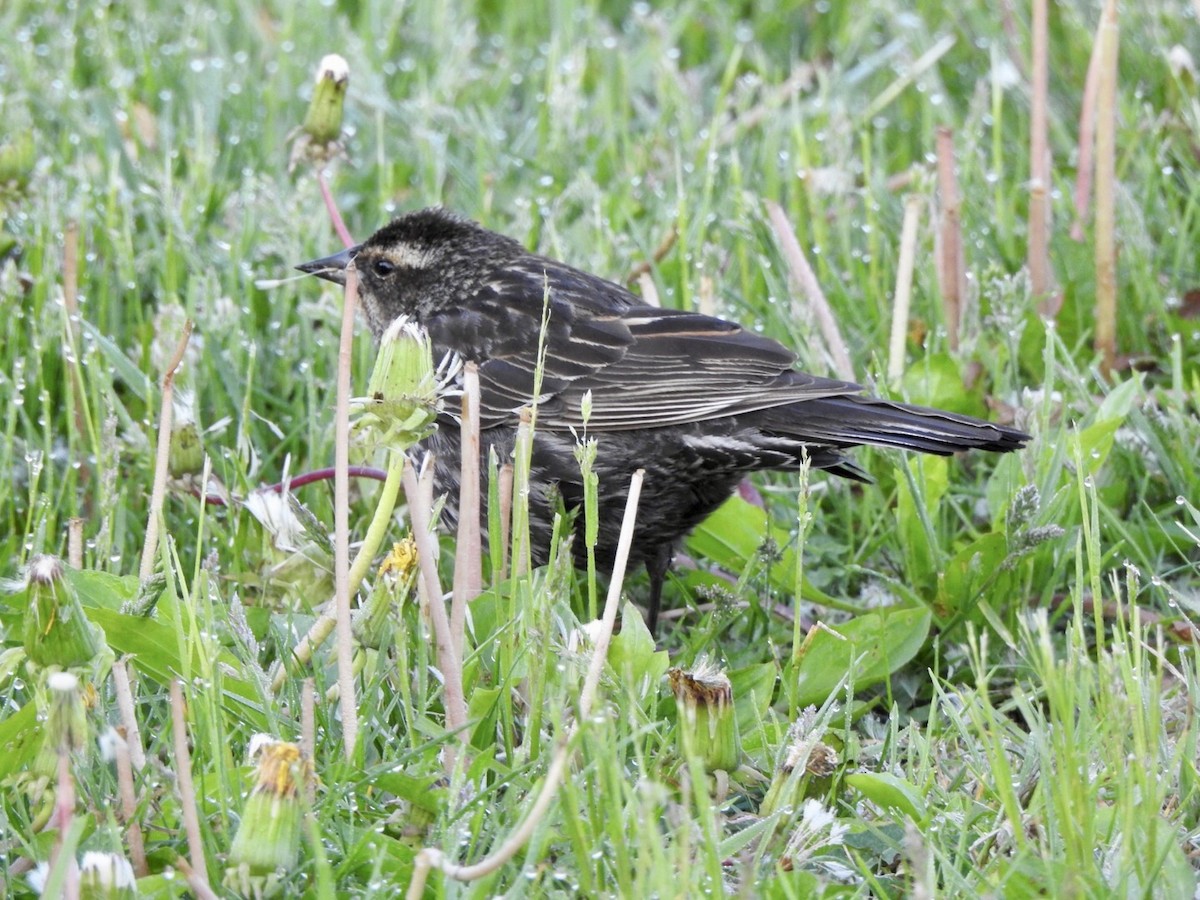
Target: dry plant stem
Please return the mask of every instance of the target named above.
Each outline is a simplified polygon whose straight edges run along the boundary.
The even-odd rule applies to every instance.
[[[567,770],[570,745],[583,723],[589,719],[605,663],[619,604],[625,571],[633,535],[644,472],[639,468],[631,480],[615,561],[600,628],[580,697],[578,715],[566,734],[557,742],[555,753],[540,792],[522,822],[493,854],[473,865],[463,866],[447,860],[442,852],[435,848],[425,848],[416,857],[413,877],[407,893],[408,900],[418,900],[423,897],[429,872],[434,867],[440,868],[447,876],[462,881],[470,881],[487,876],[509,861],[528,842],[547,811]]]
[[[1094,40],[1087,72],[1081,108],[1078,139],[1078,153],[1074,200],[1076,217],[1071,230],[1072,239],[1078,242],[1084,241],[1095,168],[1094,149],[1096,122],[1096,102],[1102,41],[1098,32]]]
[[[351,597],[349,564],[349,430],[350,374],[355,308],[357,300],[357,269],[352,261],[345,269],[345,284],[336,387],[335,438],[335,522],[334,549],[337,662],[339,697],[345,757],[352,760],[357,739],[358,723],[353,668],[354,649],[351,616]]]
[[[788,263],[793,281],[805,296],[816,319],[837,376],[847,381],[855,381],[854,373],[845,342],[842,337],[833,313],[803,252],[783,209],[772,201],[766,201],[770,222]]]
[[[64,261],[63,270],[64,304],[68,316],[67,324],[68,335],[74,347],[77,336],[75,324],[79,315],[78,296],[78,223],[73,220],[67,223],[64,238]],[[77,368],[77,360],[72,360],[73,368]]]
[[[1033,0],[1032,28],[1031,167],[1027,258],[1032,294],[1042,314],[1049,317],[1057,316],[1059,302],[1053,291],[1049,257],[1050,204],[1051,170],[1048,134],[1048,0]]]
[[[1101,45],[1097,92],[1095,265],[1096,301],[1095,349],[1101,354],[1101,370],[1105,378],[1111,373],[1116,353],[1116,256],[1115,233],[1115,147],[1117,72],[1119,33],[1116,0],[1106,0],[1097,37]]]
[[[14,859],[10,858],[7,874],[12,880],[15,883],[20,877],[33,870],[36,866],[33,860],[28,857],[22,857]],[[8,892],[8,882],[4,877],[0,877],[0,897],[6,897],[10,896]]]
[[[112,673],[120,721],[125,732],[124,737],[133,767],[139,771],[145,767],[146,761],[135,711],[130,679],[128,674],[127,657],[116,661],[112,668]]]
[[[661,307],[661,302],[656,287],[652,278],[649,273],[644,273],[639,275],[636,283],[640,294],[643,301],[646,305],[654,307]]]
[[[480,594],[482,587],[481,494],[480,461],[480,385],[477,365],[470,361],[465,368],[463,377],[461,459],[459,509],[453,591],[450,619],[450,628],[457,658],[461,661],[464,657],[465,625],[467,603]]]
[[[196,872],[184,857],[178,857],[175,862],[176,869],[182,872],[190,890],[196,895],[197,900],[220,900],[211,889],[201,873]]]
[[[463,690],[461,662],[457,656],[437,571],[433,535],[430,529],[430,508],[423,501],[423,493],[413,466],[409,465],[404,468],[404,485],[409,507],[413,536],[416,543],[420,573],[428,599],[428,608],[433,628],[439,669],[442,673],[447,728],[465,743],[467,715]],[[443,760],[448,774],[454,770],[457,754],[448,746]]]
[[[905,201],[904,213],[900,244],[897,277],[889,346],[888,367],[888,379],[893,385],[903,376],[906,360],[905,345],[911,298],[917,236],[920,214],[921,198],[910,194]]]
[[[1114,621],[1135,613],[1142,628],[1149,630],[1161,627],[1178,641],[1189,642],[1200,641],[1200,627],[1185,620],[1173,619],[1155,611],[1139,607],[1134,607],[1127,610],[1115,601],[1101,601],[1098,605],[1093,595],[1087,594],[1082,599],[1081,608],[1084,613],[1094,615],[1098,611],[1102,619]],[[1074,609],[1074,597],[1060,593],[1054,595],[1046,605],[1053,613],[1064,609],[1070,612]],[[1031,597],[1029,605],[1038,606],[1040,601]],[[1174,666],[1168,666],[1173,672],[1177,671]],[[1180,673],[1180,680],[1185,677]]]
[[[703,315],[714,317],[719,316],[716,304],[715,285],[713,277],[706,275],[701,275],[699,279],[696,294],[697,309]]]
[[[173,410],[172,406],[174,378],[187,347],[193,327],[193,322],[189,319],[184,322],[182,334],[175,351],[168,364],[162,379],[162,395],[157,442],[155,469],[144,543],[140,564],[139,577],[143,583],[153,574],[160,522],[165,498]]]
[[[133,869],[136,876],[140,878],[150,873],[146,857],[143,837],[137,817],[137,802],[130,746],[123,736],[118,736],[116,743],[115,758],[122,823],[125,827],[125,836]]]
[[[324,169],[319,166],[316,170],[316,177],[321,195],[334,228],[339,238],[347,248],[354,246],[355,242],[348,230],[342,218],[326,181]]]
[[[1022,46],[1024,42],[1023,29],[1017,25],[1015,12],[1013,8],[1014,0],[1002,0],[998,5],[1003,29],[1009,46],[1016,47]],[[1018,72],[1022,81],[1029,81],[1029,75],[1028,68],[1022,56],[1018,54],[1007,54],[1009,60]]]
[[[653,266],[663,260],[674,246],[678,238],[678,226],[672,225],[671,229],[655,250],[652,256],[652,260],[645,260],[635,266],[626,279],[626,284],[632,285],[636,283],[640,284],[644,275],[648,275],[652,270]]]
[[[188,843],[188,860],[196,878],[207,887],[206,867],[190,759],[186,721],[186,710],[181,685],[178,680],[172,680],[170,687],[170,702],[172,717],[176,778],[181,804],[181,813]]]
[[[315,710],[316,696],[314,679],[310,677],[303,680],[301,687],[301,707],[299,745],[304,758],[310,761],[315,758]],[[316,797],[316,779],[305,779],[307,798],[310,808]]]
[[[315,649],[322,645],[337,625],[337,615],[325,612],[318,617],[309,630],[292,651],[289,663],[280,663],[272,679],[271,690],[277,694],[286,682],[289,665],[303,666],[309,662]]]
[[[431,517],[434,506],[434,486],[433,482],[434,468],[433,455],[427,452],[423,456],[421,465],[417,472],[417,481],[420,493],[421,509],[425,511],[426,521],[431,534],[435,533],[436,525]],[[434,539],[431,543],[433,551],[432,560],[434,564],[434,572],[440,559],[440,543]]]
[[[940,239],[940,251],[938,255],[938,271],[948,343],[951,351],[959,348],[963,304],[965,296],[965,269],[961,231],[961,200],[956,178],[953,133],[949,128],[940,127],[937,132],[937,164],[939,191],[941,204]]]
[[[68,522],[68,551],[67,556],[69,565],[76,569],[83,569],[83,534],[84,520],[79,517],[71,517]]]
[[[307,759],[313,759],[315,751],[315,687],[314,680],[310,677],[303,680],[300,693],[301,709],[300,749]]]
[[[423,456],[420,468],[416,470],[417,498],[418,509],[423,512],[426,528],[430,535],[429,571],[437,574],[440,561],[440,543],[437,538],[436,523],[433,518],[434,501],[433,490],[434,461],[431,453],[426,452]],[[443,593],[439,593],[442,603],[450,599]],[[441,592],[440,576],[435,582]],[[426,595],[424,603],[428,604],[430,596]],[[426,586],[422,580],[422,587]]]
[[[577,723],[589,718],[599,684],[617,615],[623,582],[636,523],[636,518],[645,471],[639,468],[632,476],[621,528],[614,565],[601,621],[602,625],[596,643],[580,700],[580,711]]]

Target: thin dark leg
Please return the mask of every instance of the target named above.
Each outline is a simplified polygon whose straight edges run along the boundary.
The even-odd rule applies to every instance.
[[[674,556],[674,548],[669,544],[665,544],[646,557],[645,564],[650,584],[650,592],[647,605],[646,624],[652,636],[656,636],[656,630],[664,581]]]

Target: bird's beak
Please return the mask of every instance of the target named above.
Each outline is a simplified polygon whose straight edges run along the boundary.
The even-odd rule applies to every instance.
[[[345,269],[361,248],[361,244],[346,249],[339,253],[323,258],[299,264],[295,268],[301,271],[341,285],[345,285]]]

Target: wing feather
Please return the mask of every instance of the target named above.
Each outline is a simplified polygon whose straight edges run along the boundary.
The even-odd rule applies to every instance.
[[[625,430],[701,421],[791,404],[799,401],[859,393],[859,385],[817,377],[793,370],[796,355],[779,343],[723,320],[695,313],[648,307],[620,286],[548,259],[533,256],[518,258],[496,272],[480,290],[456,309],[439,312],[426,323],[436,346],[451,347],[479,364],[483,427],[510,422],[515,412],[533,399],[543,313],[548,309],[539,397],[539,427],[560,430],[584,427],[582,408],[585,396],[591,392],[590,429]]]

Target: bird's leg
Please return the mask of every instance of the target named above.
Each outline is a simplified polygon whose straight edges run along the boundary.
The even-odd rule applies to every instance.
[[[656,629],[664,581],[674,556],[674,547],[669,543],[663,543],[645,558],[645,565],[650,584],[650,592],[647,605],[646,624],[652,636],[656,636]]]

